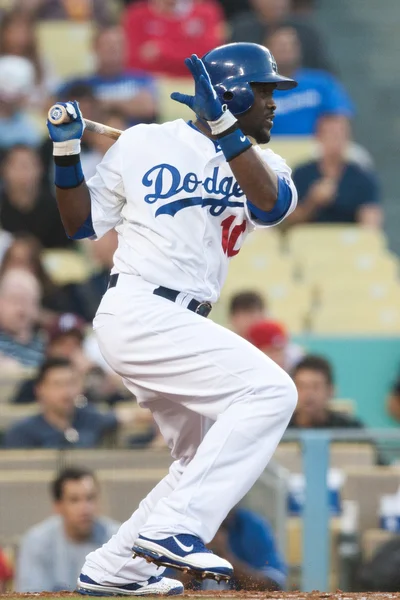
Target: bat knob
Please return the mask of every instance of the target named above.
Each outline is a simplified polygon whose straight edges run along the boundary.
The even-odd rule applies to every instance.
[[[50,108],[48,114],[48,121],[54,125],[59,125],[67,122],[70,120],[66,109],[63,105],[57,104]]]

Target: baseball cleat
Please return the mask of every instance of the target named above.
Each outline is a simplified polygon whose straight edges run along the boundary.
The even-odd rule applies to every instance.
[[[77,590],[80,594],[99,597],[102,596],[140,596],[161,595],[170,596],[183,594],[184,588],[181,582],[164,577],[152,577],[148,580],[140,584],[134,583],[120,586],[113,584],[99,584],[86,575],[81,573],[78,579],[77,586]]]
[[[163,539],[150,539],[140,535],[132,549],[135,556],[141,557],[148,561],[160,566],[172,567],[190,573],[200,579],[209,578],[218,581],[228,581],[233,573],[233,567],[229,562],[211,552],[197,536],[186,534],[179,534]]]

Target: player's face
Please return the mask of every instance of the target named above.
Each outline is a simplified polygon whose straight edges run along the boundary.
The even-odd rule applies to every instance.
[[[272,96],[277,84],[269,83],[255,83],[251,84],[254,95],[254,101],[253,105],[247,112],[242,115],[238,116],[239,126],[245,134],[252,137],[260,144],[264,144],[270,141],[271,134],[270,134],[273,123],[274,113],[276,109],[276,104]]]
[[[61,500],[56,503],[56,512],[62,516],[65,528],[70,537],[75,540],[83,540],[90,536],[93,528],[93,524],[98,512],[98,488],[96,483],[91,476],[85,476],[78,480],[71,480],[64,482]]]

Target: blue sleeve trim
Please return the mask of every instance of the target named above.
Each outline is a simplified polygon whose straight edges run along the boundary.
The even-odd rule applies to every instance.
[[[263,223],[272,224],[279,222],[287,213],[291,205],[292,199],[292,190],[290,186],[283,177],[278,176],[278,190],[277,199],[275,205],[271,211],[264,211],[254,205],[248,200],[247,201],[248,208],[255,219]]]
[[[77,240],[88,238],[95,236],[95,232],[93,227],[92,216],[90,212],[89,215],[85,221],[73,236],[68,236],[70,239]]]

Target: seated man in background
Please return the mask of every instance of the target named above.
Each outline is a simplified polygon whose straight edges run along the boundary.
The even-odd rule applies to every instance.
[[[0,278],[0,369],[4,374],[8,368],[16,371],[26,368],[37,368],[42,361],[44,356],[44,345],[43,338],[36,330],[39,314],[41,291],[39,282],[33,274],[21,269],[10,269]]]
[[[291,136],[312,136],[316,133],[318,120],[323,116],[340,117],[344,116],[350,119],[353,115],[353,105],[347,93],[339,81],[332,75],[326,71],[315,69],[306,69],[302,67],[301,47],[295,28],[282,26],[271,33],[265,41],[265,45],[269,48],[277,63],[279,72],[287,77],[294,78],[298,83],[297,87],[274,97],[276,107],[273,129],[274,136],[286,135]]]
[[[106,517],[99,517],[99,486],[94,474],[90,470],[70,466],[60,473],[52,485],[51,491],[55,515],[33,527],[24,535],[20,547],[16,572],[16,592],[32,592],[69,590],[73,592],[82,565],[87,554],[103,544],[118,530],[119,524]]]
[[[308,222],[327,223],[358,223],[364,226],[378,228],[382,226],[383,215],[380,203],[379,187],[376,174],[372,167],[366,168],[348,158],[347,151],[350,143],[351,135],[350,122],[346,117],[336,118],[325,117],[319,120],[316,137],[320,148],[320,156],[296,168],[293,173],[293,177],[298,193],[298,205],[294,214],[287,219],[287,226],[292,224]]]
[[[70,360],[82,381],[83,393],[90,403],[96,403],[105,402],[111,406],[124,399],[133,399],[127,394],[123,395],[121,391],[121,384],[118,385],[119,377],[106,372],[86,354],[84,347],[86,324],[79,316],[69,313],[61,315],[58,319],[49,329],[49,338],[46,351],[47,358],[63,358]],[[36,378],[24,380],[19,387],[13,400],[14,404],[30,404],[37,401]]]
[[[288,428],[363,428],[363,424],[357,419],[349,415],[330,409],[330,403],[334,397],[334,382],[332,366],[325,358],[315,355],[307,355],[296,365],[292,372],[292,377],[298,392],[298,403]]]
[[[53,358],[47,360],[40,369],[36,381],[36,394],[40,411],[37,415],[25,418],[17,422],[5,433],[3,443],[5,448],[90,448],[98,446],[102,441],[105,434],[116,430],[120,422],[133,417],[133,408],[128,407],[129,412],[122,408],[115,412],[102,413],[87,403],[87,399],[82,394],[82,382],[78,372],[70,361],[64,358]]]
[[[57,92],[57,99],[76,97],[70,93],[70,87],[83,84],[91,87],[101,110],[112,110],[117,111],[126,119],[129,127],[142,122],[151,123],[156,118],[157,108],[157,89],[155,79],[147,72],[126,69],[126,44],[123,31],[118,25],[98,30],[94,38],[93,48],[95,56],[96,66],[95,72],[91,75],[81,77],[68,82]],[[81,106],[82,114],[87,117],[84,110]]]
[[[184,62],[185,58],[195,53],[199,56],[220,45],[224,42],[224,23],[222,11],[217,2],[213,0],[143,0],[134,3],[126,8],[122,17],[128,48],[127,67],[173,77],[188,77],[189,73]]]
[[[266,315],[266,307],[264,299],[258,292],[250,291],[244,291],[233,295],[230,301],[228,311],[228,315],[230,327],[234,332],[243,337],[245,337],[250,327],[255,323],[264,319]]]
[[[312,19],[299,13],[294,14],[290,0],[249,0],[251,11],[242,0],[242,12],[238,13],[231,23],[231,41],[236,42],[244,41],[262,44],[266,36],[276,28],[282,25],[290,26],[296,31],[299,41],[303,58],[303,63],[306,68],[332,70],[332,66],[328,56],[325,40],[318,31]],[[229,3],[233,0],[224,0]]]

